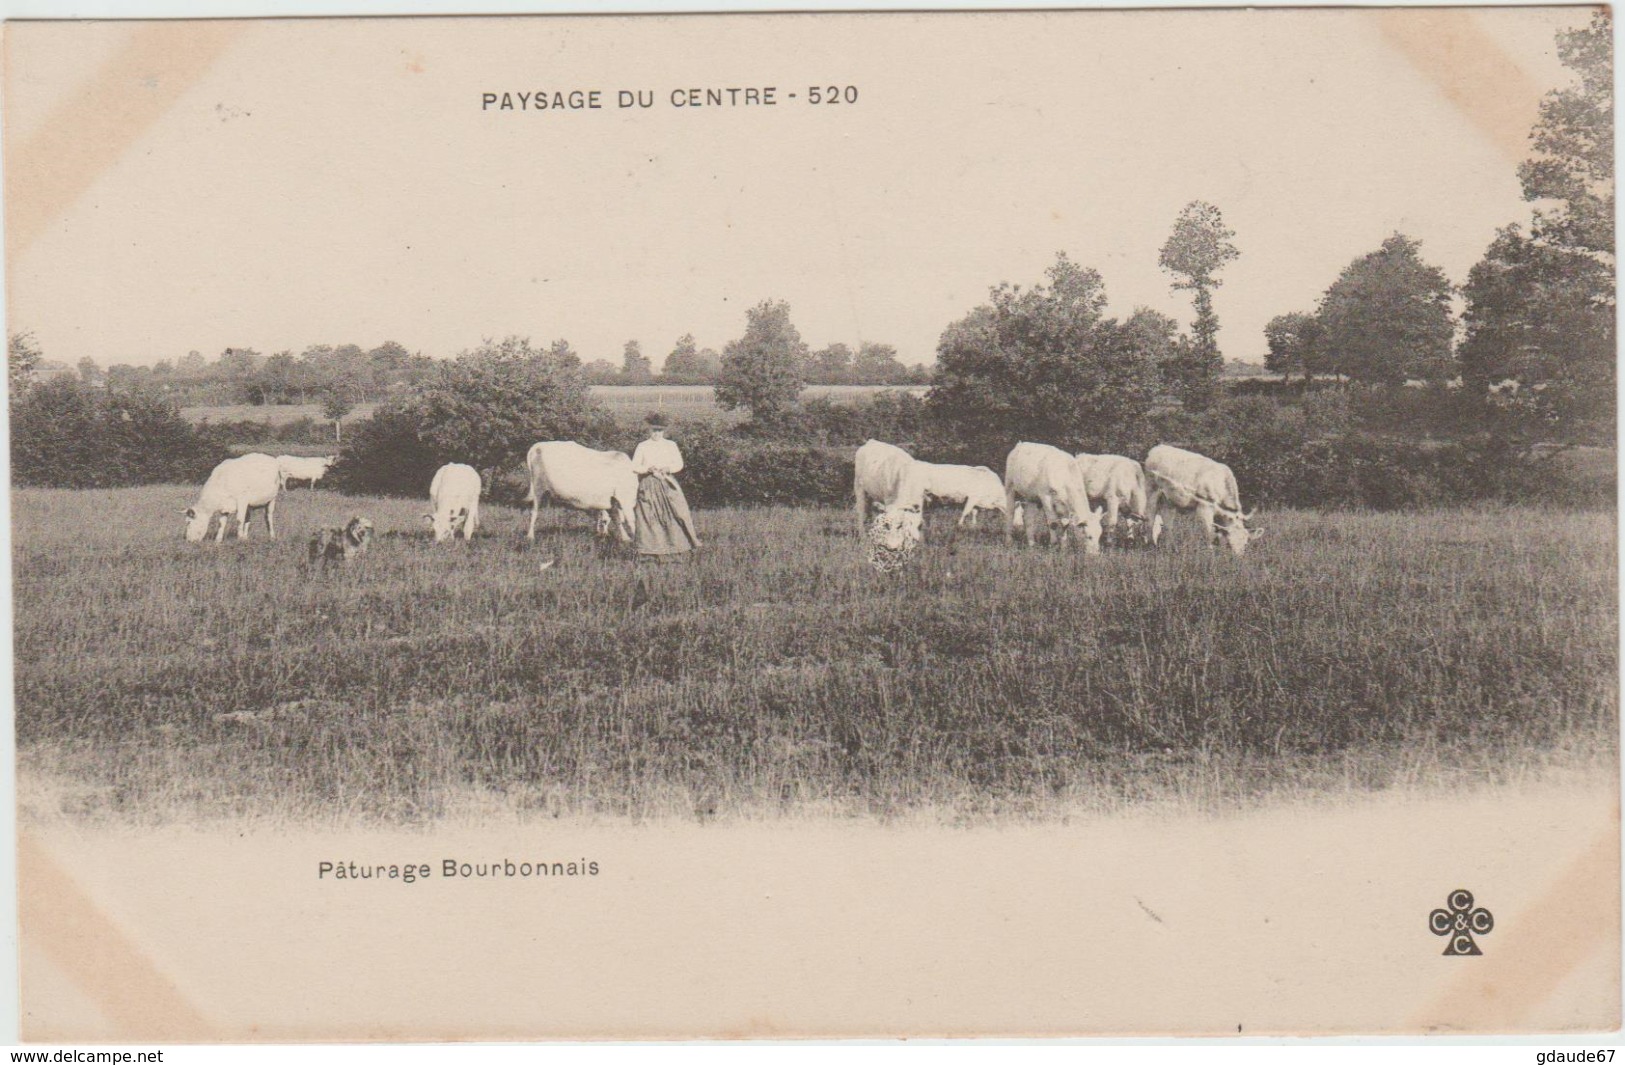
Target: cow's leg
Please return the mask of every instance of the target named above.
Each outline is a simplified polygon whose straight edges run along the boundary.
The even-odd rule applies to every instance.
[[[1196,509],[1197,515],[1205,537],[1204,542],[1211,547],[1213,543],[1215,532],[1215,507],[1210,503],[1204,501],[1197,504]]]
[[[1105,502],[1104,528],[1111,538],[1109,542],[1115,544],[1121,541],[1121,531],[1119,527],[1120,510],[1117,495],[1113,492],[1108,492]]]
[[[218,526],[216,534],[216,541],[217,545],[223,543],[229,521],[228,513],[224,512],[219,512],[214,516],[218,521]]]
[[[274,512],[276,505],[276,500],[274,497],[267,506],[266,513],[269,539],[275,540],[276,536],[274,521]]]
[[[1013,489],[1006,487],[1006,509],[1003,522],[1004,530],[1004,540],[1007,545],[1011,543],[1013,539],[1014,529],[1020,504],[1016,498],[1016,494]]]
[[[478,527],[479,517],[478,505],[476,501],[467,511],[467,516],[464,527],[464,536],[465,540],[472,540]]]
[[[1161,514],[1163,500],[1160,491],[1153,489],[1147,497],[1143,519],[1146,525],[1146,530],[1151,546],[1155,547],[1159,545],[1163,526],[1163,520]]]
[[[1062,539],[1060,511],[1053,493],[1047,492],[1040,499],[1041,510],[1044,527],[1047,532],[1049,546],[1054,547],[1060,546]]]
[[[249,509],[246,504],[240,504],[236,510],[237,528],[237,538],[245,541],[248,537],[248,515]]]
[[[956,552],[956,543],[959,532],[964,520],[964,513],[962,513],[956,523],[950,529],[947,542],[948,551],[951,555]],[[922,534],[923,532],[923,524],[924,510],[922,507]],[[967,500],[967,508],[969,508],[969,503]]]
[[[973,529],[975,526],[975,517],[977,509],[971,499],[967,498],[965,505],[959,517],[957,525],[961,526],[965,525],[968,519]]]
[[[539,512],[540,502],[540,493],[536,491],[533,495],[533,505],[527,535],[527,540],[534,544],[536,526]]]
[[[1049,539],[1049,543],[1053,546],[1056,540],[1056,530],[1055,526],[1056,514],[1052,497],[1046,492],[1040,499],[1040,511],[1042,515],[1042,520]],[[1031,527],[1029,523],[1029,531],[1031,534]]]
[[[864,536],[867,523],[869,502],[861,486],[854,486],[854,498],[857,532],[860,541]]]

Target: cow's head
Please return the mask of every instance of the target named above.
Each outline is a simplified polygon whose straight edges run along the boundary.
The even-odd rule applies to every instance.
[[[186,520],[185,535],[187,541],[195,543],[200,542],[204,539],[208,532],[213,515],[205,511],[201,511],[194,507],[189,507],[184,512]]]
[[[1051,533],[1052,541],[1057,547],[1068,534],[1075,535],[1087,554],[1097,554],[1100,550],[1100,543],[1103,531],[1102,518],[1105,510],[1084,504],[1082,508],[1071,507],[1064,499],[1057,499]]]
[[[1102,518],[1105,510],[1086,505],[1073,524],[1087,554],[1099,554],[1103,529]]]
[[[909,546],[921,544],[923,537],[923,515],[921,505],[894,505],[885,505],[875,520],[872,534],[876,543],[887,550],[894,551],[902,550]]]
[[[1248,523],[1255,512],[1246,513],[1222,511],[1215,513],[1213,546],[1227,546],[1235,556],[1240,557],[1244,554],[1249,543],[1263,535],[1263,529],[1249,528]]]
[[[434,541],[440,543],[453,538],[466,520],[466,509],[460,508],[455,511],[446,511],[423,515],[431,528]]]

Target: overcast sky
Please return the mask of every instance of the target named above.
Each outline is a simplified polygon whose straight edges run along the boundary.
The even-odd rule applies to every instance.
[[[1215,297],[1225,355],[1260,360],[1265,322],[1278,313],[1308,309],[1346,263],[1402,230],[1459,285],[1501,224],[1529,217],[1515,177],[1540,95],[1568,80],[1554,53],[1554,31],[1586,22],[1587,8],[813,15],[8,25],[5,108],[8,328],[33,330],[49,359],[141,363],[244,346],[266,353],[318,343],[401,344],[446,357],[489,336],[567,337],[585,358],[612,358],[634,337],[658,364],[683,332],[716,349],[742,332],[746,308],[763,298],[785,299],[806,342],[894,343],[905,362],[931,362],[940,332],[1002,281],[1037,283],[1058,250],[1104,274],[1113,315],[1147,304],[1190,323],[1189,297],[1171,292],[1156,256],[1183,204],[1197,198],[1219,206],[1241,251]],[[603,108],[584,112],[482,111],[483,93],[600,90]],[[776,106],[673,108],[672,89],[775,86]],[[811,85],[855,86],[857,103],[809,106]],[[619,89],[653,92],[654,108],[617,108]]]

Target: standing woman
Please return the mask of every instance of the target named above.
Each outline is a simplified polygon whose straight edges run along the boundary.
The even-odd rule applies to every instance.
[[[683,459],[677,444],[665,437],[666,417],[659,413],[652,413],[645,418],[650,427],[648,438],[637,446],[632,459],[634,471],[639,477],[635,514],[635,539],[637,553],[643,557],[671,556],[689,552],[699,545],[690,510],[675,475],[683,469]]]

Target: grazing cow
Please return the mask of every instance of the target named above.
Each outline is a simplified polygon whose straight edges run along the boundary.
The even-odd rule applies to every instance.
[[[993,470],[985,466],[974,467],[958,465],[919,462],[926,475],[926,493],[931,499],[964,504],[957,524],[963,526],[967,520],[975,527],[978,513],[983,510],[1004,512],[1007,504],[1003,482]]]
[[[1237,557],[1243,555],[1249,542],[1262,535],[1263,530],[1247,528],[1253,513],[1241,512],[1236,478],[1229,467],[1199,454],[1167,445],[1158,445],[1150,451],[1144,467],[1152,486],[1151,506],[1153,530],[1157,530],[1161,520],[1159,512],[1165,504],[1182,511],[1195,511],[1210,545],[1215,546],[1222,540]]]
[[[246,540],[250,509],[265,508],[269,536],[275,540],[274,509],[282,483],[276,459],[264,454],[252,453],[221,462],[211,473],[196,503],[185,511],[187,522],[185,533],[187,541],[196,543],[203,540],[216,516],[221,518],[216,543],[224,540],[227,518],[234,516],[238,524],[237,537]]]
[[[1100,511],[1090,507],[1082,475],[1073,457],[1060,449],[1037,443],[1021,442],[1014,447],[1007,457],[1005,475],[1006,507],[1005,540],[1011,541],[1017,510],[1027,504],[1036,503],[1042,507],[1054,544],[1058,546],[1075,529],[1087,553],[1098,553],[1101,534]],[[1028,544],[1033,544],[1035,536],[1034,521],[1024,518]]]
[[[373,536],[374,528],[370,520],[356,515],[342,528],[331,527],[320,530],[312,536],[308,546],[309,562],[313,565],[320,561],[324,569],[332,562],[343,562],[365,554]]]
[[[568,507],[598,514],[597,531],[601,537],[612,532],[622,543],[631,543],[635,535],[635,508],[639,481],[629,456],[620,451],[597,451],[567,440],[534,443],[527,456],[530,479],[530,490],[527,498],[533,505],[527,538],[533,542],[541,500],[549,494]]]
[[[432,529],[434,540],[438,543],[453,539],[460,530],[465,540],[472,540],[479,524],[479,502],[482,486],[481,477],[475,469],[465,464],[445,464],[437,471],[430,486],[431,513],[423,515]]]
[[[854,495],[859,537],[865,536],[870,507],[881,506],[885,529],[893,530],[889,535],[900,542],[903,538],[918,543],[923,539],[923,513],[926,490],[926,473],[924,466],[902,449],[890,444],[870,439],[857,450],[854,468]]]
[[[307,480],[312,490],[337,460],[337,456],[319,457],[305,457],[282,455],[276,458],[283,489],[293,480]]]
[[[1084,481],[1086,492],[1091,502],[1101,504],[1105,509],[1104,532],[1117,540],[1128,539],[1120,523],[1124,515],[1142,527],[1153,544],[1160,530],[1149,527],[1150,492],[1145,471],[1139,462],[1123,456],[1080,453],[1074,457]]]

